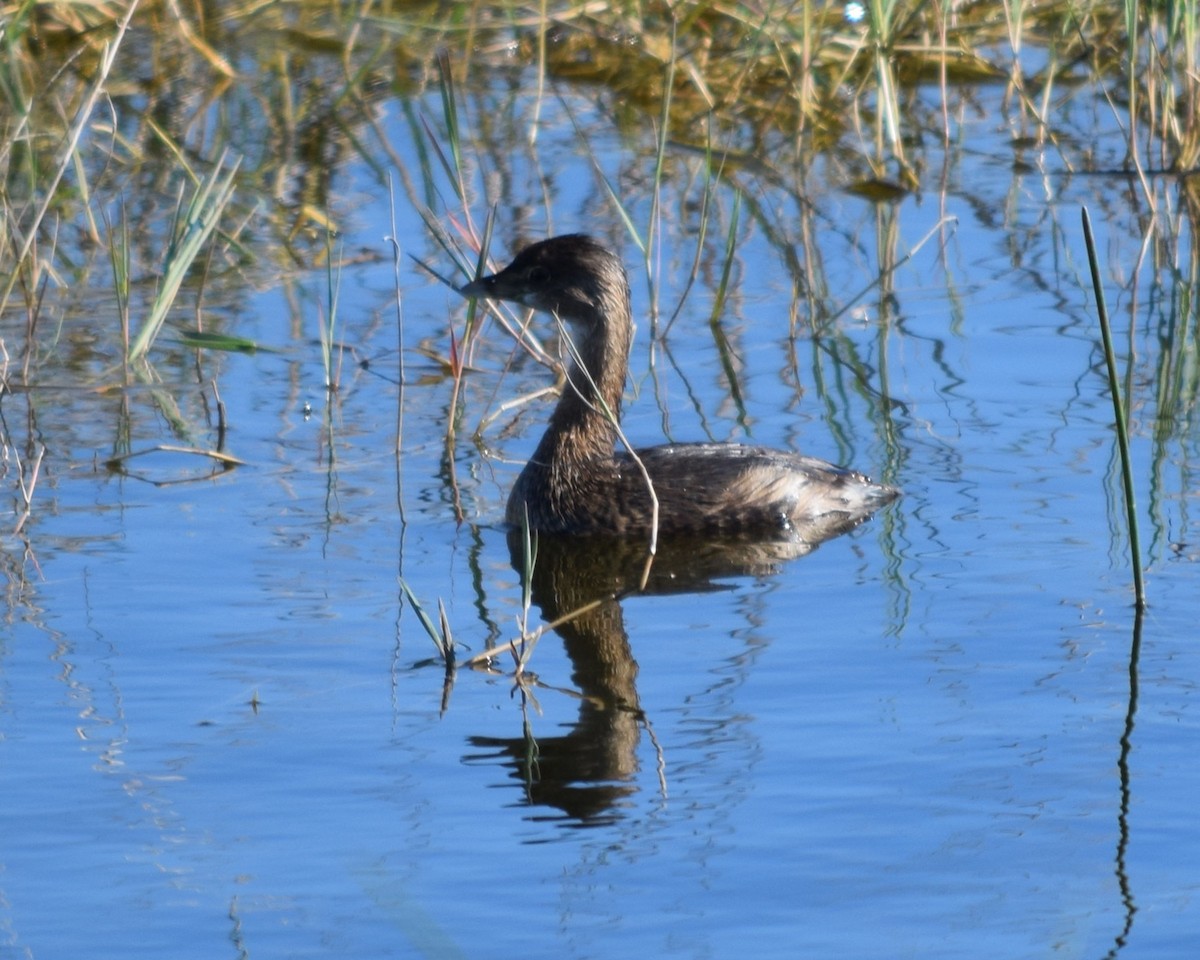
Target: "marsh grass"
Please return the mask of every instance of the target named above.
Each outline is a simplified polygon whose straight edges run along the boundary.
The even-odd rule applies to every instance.
[[[425,633],[432,641],[442,662],[444,669],[443,687],[440,710],[443,715],[449,707],[450,697],[457,672],[456,646],[451,630],[449,619],[443,601],[439,598],[437,607],[438,611],[438,619],[436,623],[426,611],[404,578],[400,576],[399,583],[402,595],[409,608],[413,611]]]
[[[1086,169],[1089,157],[1062,146],[1053,116],[1056,89],[1077,100],[1088,89],[1126,116],[1126,165],[1140,174],[1148,200],[1158,201],[1149,177],[1156,171],[1193,172],[1200,157],[1200,84],[1197,0],[1168,5],[1139,3],[951,4],[870,0],[859,23],[847,19],[843,5],[801,1],[780,5],[639,2],[557,8],[535,1],[528,4],[367,4],[353,12],[313,3],[295,4],[292,16],[232,4],[217,21],[160,1],[89,7],[8,5],[1,36],[8,56],[0,72],[4,232],[1,315],[19,289],[27,314],[44,308],[63,283],[61,236],[66,225],[114,253],[120,234],[104,228],[117,170],[153,166],[190,177],[197,186],[158,264],[141,263],[124,245],[125,267],[109,279],[121,295],[121,316],[131,309],[130,278],[146,274],[161,276],[147,316],[126,352],[140,358],[151,348],[221,215],[242,218],[246,192],[283,174],[282,166],[219,172],[233,136],[228,117],[251,106],[283,140],[301,146],[303,129],[332,123],[349,135],[356,110],[369,127],[374,121],[370,106],[388,69],[401,89],[433,82],[441,94],[440,130],[423,117],[424,142],[452,188],[452,211],[427,175],[421,205],[433,235],[449,253],[488,248],[472,216],[477,190],[464,134],[458,83],[528,54],[537,72],[529,146],[534,147],[543,94],[557,84],[598,84],[655,122],[657,143],[650,216],[640,226],[615,185],[606,184],[614,210],[643,254],[655,325],[662,182],[670,176],[670,154],[686,147],[709,155],[709,169],[734,186],[748,181],[730,157],[785,157],[789,140],[805,153],[837,151],[848,160],[847,182],[864,190],[919,189],[923,165],[915,150],[931,119],[918,94],[933,79],[939,92],[940,139],[952,140],[950,97],[976,83],[1008,82],[1015,104],[1014,133],[1026,122],[1034,139],[1054,142],[1069,169]],[[107,122],[105,114],[130,117],[125,94],[132,84],[122,52],[131,33],[182,81],[210,91],[199,105],[219,112],[140,113],[141,128]],[[297,244],[314,226],[320,236],[339,219],[322,200],[321,170],[316,164],[304,172],[290,203],[262,212],[279,246],[255,257],[305,259]],[[445,360],[457,384],[470,362],[480,329],[469,312],[464,329],[454,335]],[[271,82],[249,95],[234,64],[282,46],[284,59],[265,55],[261,65]],[[350,135],[349,146],[381,170],[371,143]],[[324,69],[319,86],[302,85]]]
[[[106,94],[109,77],[138,4],[135,0],[113,24],[115,36],[103,45],[93,80],[84,87],[82,96],[72,112],[61,114],[72,117],[68,125],[57,132],[58,154],[46,184],[25,182],[34,189],[19,210],[9,204],[9,189],[4,190],[3,205],[7,256],[11,256],[0,291],[0,316],[4,315],[15,286],[22,280],[28,305],[31,292],[39,288],[45,265],[37,256],[38,244],[51,207],[60,201],[59,191],[68,172],[86,169],[80,162],[80,144],[98,103]],[[6,98],[10,112],[0,153],[0,170],[7,182],[11,163],[20,162],[15,154],[26,154],[25,146],[48,132],[34,128],[34,96],[29,90],[39,85],[34,61],[16,55],[22,48],[22,33],[34,11],[32,4],[25,4],[10,21],[6,18],[3,38],[8,48],[8,70],[3,73],[5,80],[0,91]],[[81,212],[94,237],[96,227],[86,202]],[[87,177],[80,177],[80,196],[87,196]],[[25,172],[26,178],[37,176],[32,164]]]
[[[437,650],[440,656],[449,667],[453,666],[455,659],[454,641],[444,614],[444,605],[438,600],[439,621],[436,625],[405,580],[401,577],[400,584],[402,594]]]
[[[161,270],[161,282],[152,301],[148,315],[128,349],[128,359],[133,362],[144,358],[152,347],[177,299],[181,287],[216,229],[222,215],[233,196],[236,176],[240,161],[236,161],[226,170],[226,156],[223,152],[207,176],[199,181],[185,208],[183,201],[183,190],[181,186]],[[128,266],[119,271],[121,276],[127,276]],[[122,305],[127,305],[127,298],[121,298]]]

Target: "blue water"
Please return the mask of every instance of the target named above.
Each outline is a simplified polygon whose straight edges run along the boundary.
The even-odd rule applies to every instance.
[[[1106,957],[1193,957],[1200,849],[1194,825],[1197,657],[1196,428],[1190,399],[1162,412],[1154,404],[1160,304],[1117,288],[1142,243],[1131,212],[1103,178],[1047,181],[1015,174],[980,151],[954,156],[957,188],[892,207],[902,256],[948,212],[947,245],[928,244],[894,272],[890,302],[871,292],[815,341],[803,315],[790,339],[791,283],[759,224],[746,216],[723,329],[735,352],[740,401],[731,394],[708,321],[716,272],[706,268],[661,351],[640,326],[625,425],[631,441],[748,437],[846,462],[903,486],[905,497],[866,525],[771,573],[721,576],[714,590],[627,598],[619,609],[628,655],[608,650],[642,713],[613,716],[601,783],[568,783],[594,812],[575,816],[523,781],[518,755],[526,724],[548,767],[556,738],[571,752],[597,744],[569,738],[584,709],[563,642],[550,633],[532,651],[523,693],[503,656],[492,673],[460,668],[446,697],[442,663],[398,587],[401,576],[429,611],[442,599],[462,659],[516,635],[522,595],[501,524],[504,498],[550,407],[537,400],[471,433],[498,404],[549,384],[550,373],[528,362],[501,378],[512,342],[489,324],[467,377],[451,481],[443,442],[452,386],[416,348],[448,352],[448,323],[461,334],[465,304],[405,263],[403,457],[394,459],[398,373],[384,190],[367,167],[350,167],[339,186],[345,245],[384,257],[342,270],[339,338],[350,347],[338,395],[327,400],[315,330],[323,275],[286,279],[219,315],[230,329],[280,351],[204,357],[200,387],[188,352],[164,345],[151,360],[202,441],[212,442],[203,385],[215,378],[229,415],[229,450],[249,465],[195,483],[149,483],[211,472],[202,460],[153,454],[129,464],[143,480],[105,471],[120,421],[116,401],[74,388],[5,397],[7,437],[25,459],[31,437],[49,450],[24,535],[0,541],[8,582],[0,642],[0,950],[1,957],[733,957]],[[1078,223],[1082,203],[1097,217],[1123,365],[1132,363],[1134,452],[1150,597],[1131,694],[1132,592],[1108,401]],[[848,295],[878,277],[877,209],[842,192],[813,195],[828,283]],[[555,184],[554,230],[621,228],[552,104],[537,149]],[[667,317],[682,294],[694,239],[677,216],[700,161],[681,154],[669,184],[658,304]],[[513,236],[505,210],[539,209],[536,179],[519,155],[495,244],[500,259]],[[134,449],[174,439],[146,390],[129,395]],[[623,144],[595,117],[595,146],[611,176],[647,161],[652,143]],[[396,207],[406,251],[450,269],[404,198]],[[651,311],[646,276],[626,243],[639,317]],[[406,127],[385,124],[401,157],[416,166]],[[754,183],[790,223],[789,201]]]

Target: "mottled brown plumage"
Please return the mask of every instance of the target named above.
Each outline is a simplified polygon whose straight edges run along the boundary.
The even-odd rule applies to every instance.
[[[594,240],[584,235],[565,235],[525,247],[507,268],[462,287],[463,295],[511,301],[554,314],[570,324],[579,357],[568,367],[568,379],[542,440],[511,491],[505,518],[518,526],[527,512],[532,529],[565,533],[647,534],[651,524],[652,502],[642,473],[628,453],[614,453],[618,435],[612,418],[619,419],[633,328],[628,282],[620,260]],[[850,528],[899,495],[896,488],[872,482],[861,474],[795,453],[733,443],[693,443],[660,446],[637,450],[659,499],[659,534],[755,535],[818,540]]]

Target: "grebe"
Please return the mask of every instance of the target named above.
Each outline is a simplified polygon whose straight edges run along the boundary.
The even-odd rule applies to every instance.
[[[530,529],[550,533],[648,535],[652,522],[652,502],[643,474],[629,453],[616,453],[617,431],[611,418],[619,418],[633,330],[628,281],[621,260],[589,236],[574,234],[547,239],[524,248],[507,268],[459,288],[464,296],[511,301],[558,316],[570,324],[579,360],[568,365],[567,382],[536,451],[519,476],[507,502],[506,522],[519,528],[527,515]],[[700,442],[657,446],[635,451],[650,478],[659,503],[659,535],[744,536],[771,538],[823,538],[853,527],[899,495],[899,490],[852,471],[797,453],[735,443]]]

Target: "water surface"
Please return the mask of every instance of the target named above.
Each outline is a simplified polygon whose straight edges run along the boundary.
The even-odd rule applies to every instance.
[[[401,577],[430,612],[442,600],[462,659],[516,635],[523,599],[502,521],[506,491],[537,440],[550,400],[533,400],[474,430],[500,404],[548,385],[550,372],[528,361],[509,366],[513,343],[493,322],[476,345],[451,446],[446,447],[453,383],[419,347],[446,355],[468,307],[408,262],[402,268],[404,355],[397,354],[386,192],[376,169],[346,164],[334,188],[346,250],[372,254],[342,269],[338,339],[348,347],[339,392],[327,397],[316,332],[325,276],[295,275],[213,311],[224,328],[273,348],[250,355],[193,352],[165,341],[151,359],[198,441],[214,443],[213,379],[228,412],[228,449],[248,465],[225,473],[192,458],[144,457],[124,476],[103,466],[115,448],[169,442],[176,434],[151,391],[83,392],[68,375],[108,364],[103,345],[61,352],[61,378],[4,399],[5,428],[23,456],[44,442],[48,460],[23,535],[2,541],[8,585],[0,647],[0,954],[17,957],[621,956],[756,957],[1191,957],[1200,858],[1190,801],[1200,790],[1195,766],[1196,428],[1191,398],[1159,408],[1165,320],[1192,327],[1172,348],[1193,365],[1196,320],[1117,283],[1142,244],[1125,180],[1045,174],[1022,174],[994,156],[1009,149],[983,116],[968,127],[971,149],[930,155],[953,170],[949,189],[880,206],[833,189],[812,194],[828,301],[851,309],[833,318],[807,316],[768,223],[793,224],[795,196],[743,178],[766,214],[740,216],[732,293],[715,337],[709,319],[733,197],[724,183],[701,275],[663,344],[650,349],[652,299],[643,268],[561,111],[565,101],[583,116],[604,171],[621,185],[652,163],[652,136],[619,138],[587,95],[544,103],[534,170],[522,149],[509,152],[494,248],[501,259],[520,233],[590,229],[618,245],[630,266],[639,325],[625,423],[631,441],[750,438],[851,464],[905,488],[904,498],[862,527],[795,561],[612,603],[587,639],[541,638],[522,689],[502,656],[491,673],[460,668],[447,692],[441,661],[398,586]],[[1134,617],[1111,418],[1078,226],[1082,203],[1097,217],[1131,404],[1150,606],[1131,668]],[[701,159],[673,152],[656,286],[661,325],[683,295],[696,241],[689,206]],[[395,209],[404,251],[452,269],[404,196]],[[385,100],[380,126],[399,157],[419,169],[411,125]],[[468,99],[466,129],[483,129],[477,110],[530,108],[505,90]],[[881,270],[920,242],[945,214],[956,218],[876,287]],[[587,698],[600,688],[630,706],[607,713]],[[393,457],[403,356],[403,454]],[[82,344],[87,323],[72,314],[63,342]],[[646,215],[648,192],[630,187],[634,219]],[[540,176],[551,185],[553,224],[545,222]]]

